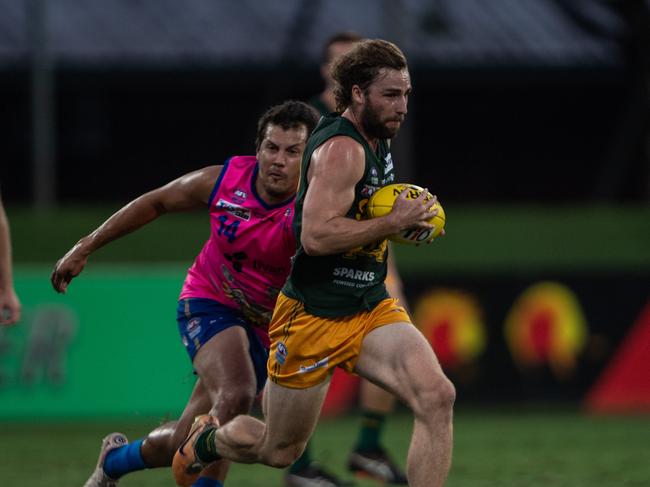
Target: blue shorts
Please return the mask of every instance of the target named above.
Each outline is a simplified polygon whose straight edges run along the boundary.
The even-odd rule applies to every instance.
[[[238,310],[231,308],[211,299],[196,298],[180,299],[177,310],[177,321],[182,341],[192,361],[199,349],[213,337],[224,330],[233,326],[240,326],[246,330],[249,342],[249,354],[253,364],[256,376],[258,393],[263,389],[267,376],[266,364],[269,352],[255,332]]]

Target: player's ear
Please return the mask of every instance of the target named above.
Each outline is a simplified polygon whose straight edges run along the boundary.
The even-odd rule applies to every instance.
[[[352,101],[358,104],[359,104],[363,103],[365,99],[365,95],[364,91],[361,87],[357,85],[353,85],[352,88],[351,92],[352,96]]]

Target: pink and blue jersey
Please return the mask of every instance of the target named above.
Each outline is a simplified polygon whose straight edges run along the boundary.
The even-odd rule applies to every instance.
[[[277,296],[290,271],[291,259],[296,250],[295,239],[291,226],[294,210],[294,198],[272,206],[265,203],[256,192],[255,185],[258,165],[255,156],[235,156],[226,161],[210,197],[209,206],[211,235],[189,270],[179,299],[201,298],[214,300],[226,306],[237,309],[253,327],[264,343],[268,346],[267,330]]]

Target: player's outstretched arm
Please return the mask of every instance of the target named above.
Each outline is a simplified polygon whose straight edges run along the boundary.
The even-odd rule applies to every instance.
[[[426,191],[414,200],[407,200],[405,194],[398,197],[391,212],[384,216],[367,220],[356,220],[345,216],[353,203],[355,194],[355,185],[362,179],[365,168],[365,156],[363,148],[359,143],[348,137],[342,136],[330,139],[314,152],[307,175],[309,184],[304,203],[301,242],[306,253],[310,255],[326,255],[338,253],[382,239],[406,229],[414,227],[431,228],[426,219],[430,218],[429,209],[435,202],[425,201]]]
[[[191,210],[204,206],[208,203],[210,195],[223,166],[209,166],[202,169],[186,174],[164,186],[144,194],[129,203],[115,213],[90,234],[80,239],[56,264],[51,276],[52,285],[57,292],[65,292],[71,280],[82,272],[90,255],[96,250],[109,243],[140,228],[165,213]]]

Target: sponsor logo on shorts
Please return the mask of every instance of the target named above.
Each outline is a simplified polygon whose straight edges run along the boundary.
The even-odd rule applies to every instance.
[[[241,219],[246,221],[250,220],[251,214],[250,210],[239,205],[235,203],[232,203],[220,198],[216,205],[216,207],[224,210],[234,216]]]
[[[307,366],[303,365],[300,365],[299,370],[298,372],[302,374],[304,373],[308,373],[315,370],[320,368],[327,367],[329,361],[329,357],[324,357],[326,358],[322,359],[315,363]]]
[[[200,325],[201,319],[199,318],[192,318],[188,323],[186,328],[188,334],[191,339],[193,339],[197,336],[198,336],[201,331],[201,327]]]
[[[275,356],[276,360],[280,365],[284,365],[285,364],[288,353],[287,347],[286,346],[283,342],[279,342],[277,347]]]

